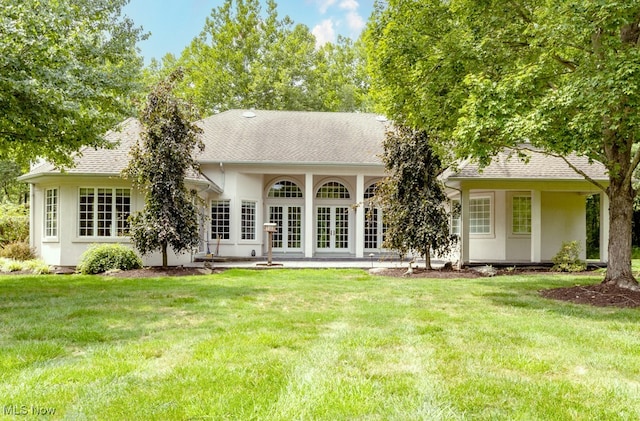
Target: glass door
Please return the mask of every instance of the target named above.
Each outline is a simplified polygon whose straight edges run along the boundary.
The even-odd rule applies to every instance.
[[[279,252],[297,252],[302,250],[302,206],[272,206],[269,206],[269,222],[276,223],[276,231],[273,235],[273,250]]]
[[[333,251],[348,251],[349,247],[349,206],[318,206],[316,214],[317,227],[316,230],[316,247],[318,251],[330,252]]]

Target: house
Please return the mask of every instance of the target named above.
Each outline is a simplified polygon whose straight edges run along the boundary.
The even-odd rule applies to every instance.
[[[367,208],[367,199],[374,194],[376,184],[385,175],[381,155],[387,120],[373,114],[350,113],[230,110],[207,118],[197,123],[202,127],[205,150],[197,156],[201,174],[195,174],[184,181],[204,200],[206,219],[202,224],[200,249],[191,254],[169,255],[169,264],[183,264],[193,260],[196,252],[228,257],[263,256],[267,251],[267,237],[262,224],[269,222],[277,224],[272,243],[274,255],[304,258],[336,257],[357,258],[382,254],[383,226],[380,210]],[[482,172],[469,162],[447,173],[446,184],[450,197],[462,202],[463,218],[452,225],[461,233],[464,261],[547,261],[559,248],[563,239],[585,241],[585,197],[596,189],[560,161],[548,164],[549,157],[533,154],[528,165],[502,155]],[[112,149],[82,149],[74,167],[61,171],[45,162],[20,178],[31,184],[31,246],[50,265],[75,266],[82,252],[92,243],[129,242],[127,217],[144,206],[144,197],[119,175],[128,162],[128,151],[140,136],[141,126],[137,120],[129,119],[106,137],[117,145]],[[599,180],[606,180],[601,166],[580,161]],[[145,264],[156,265],[161,261],[158,253],[145,257]]]
[[[455,169],[448,169],[442,176],[450,199],[461,204],[461,217],[452,223],[453,230],[461,236],[461,261],[466,264],[475,262],[498,263],[548,262],[560,249],[563,241],[578,241],[581,247],[581,258],[586,259],[586,199],[589,195],[600,194],[600,261],[606,262],[608,242],[608,198],[601,189],[578,173],[576,169],[602,186],[608,186],[608,178],[604,165],[572,154],[564,158],[545,154],[530,145],[525,144],[516,149],[507,149],[496,155],[489,165],[483,168],[470,161],[463,162]]]

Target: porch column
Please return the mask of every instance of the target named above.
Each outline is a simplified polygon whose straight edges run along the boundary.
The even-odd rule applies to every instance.
[[[364,174],[358,174],[356,178],[356,203],[355,212],[356,216],[355,239],[355,254],[356,258],[364,258],[364,232],[365,220],[364,197]]]
[[[542,241],[541,204],[541,191],[537,190],[532,190],[531,193],[531,263],[537,263],[541,262]]]
[[[304,253],[305,257],[309,258],[313,257],[314,247],[313,248],[314,218],[314,210],[313,206],[314,202],[313,185],[313,173],[305,173],[305,191],[304,195],[305,199],[304,235]]]
[[[599,254],[601,262],[608,262],[608,251],[609,229],[609,201],[607,193],[601,192],[600,195],[600,225]]]
[[[460,242],[461,240],[460,249],[460,257],[459,264],[460,268],[470,262],[469,243],[469,190],[461,186],[461,219]]]

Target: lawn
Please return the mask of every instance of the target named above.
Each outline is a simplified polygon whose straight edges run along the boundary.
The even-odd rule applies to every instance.
[[[634,309],[594,308],[540,298],[537,289],[597,282],[596,278],[553,275],[521,276],[452,280],[414,279],[377,277],[358,270],[277,270],[232,270],[209,276],[152,279],[129,279],[92,276],[0,276],[0,418],[21,418],[113,420],[128,419],[171,420],[201,419],[316,420],[364,419],[369,420],[551,420],[627,420],[640,418],[640,310]]]

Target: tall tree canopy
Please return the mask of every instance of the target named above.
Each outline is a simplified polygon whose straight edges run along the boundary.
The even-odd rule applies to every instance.
[[[131,113],[130,94],[135,89],[142,63],[135,46],[144,36],[139,28],[135,28],[131,19],[121,17],[121,9],[128,0],[71,0],[49,1],[25,0],[3,0],[0,9],[0,159],[27,161],[42,157],[59,164],[71,164],[73,153],[83,146],[106,146],[102,135]]]
[[[178,90],[179,95],[190,98],[204,115],[235,108],[248,108],[281,110],[364,111],[368,105],[367,99],[368,83],[364,63],[365,51],[362,44],[356,44],[345,38],[339,38],[336,44],[326,44],[321,48],[316,47],[316,39],[305,25],[295,25],[289,17],[279,18],[277,11],[277,5],[274,0],[266,0],[266,10],[262,11],[261,0],[226,0],[222,5],[212,10],[200,35],[193,40],[177,59],[171,56],[165,56],[161,63],[153,62],[147,74],[162,76],[178,65],[185,69],[185,78]]]
[[[450,220],[446,196],[438,176],[442,170],[440,160],[430,147],[428,136],[424,131],[415,130],[402,125],[388,131],[385,138],[383,160],[387,175],[376,189],[375,200],[382,210],[386,230],[385,235],[384,247],[399,251],[403,255],[413,251],[425,257],[426,267],[431,270],[430,253],[448,254],[456,243],[456,236],[450,233]]]
[[[609,171],[610,183],[605,189],[610,201],[609,265],[605,282],[633,288],[638,287],[631,271],[631,223],[633,200],[637,193],[632,184],[634,171],[640,162],[640,113],[640,2],[636,0],[620,2],[605,2],[598,0],[524,0],[516,2],[496,0],[390,0],[378,3],[367,30],[367,46],[372,77],[372,89],[387,116],[427,131],[437,141],[439,153],[453,152],[450,157],[472,156],[486,164],[499,149],[527,140],[552,154],[565,155],[572,151],[603,163]]]
[[[169,245],[177,253],[191,250],[199,245],[199,223],[194,194],[185,187],[185,179],[190,175],[197,174],[199,167],[193,155],[196,148],[203,150],[204,146],[200,137],[201,130],[194,122],[194,109],[192,105],[174,96],[173,89],[183,76],[182,72],[178,69],[157,85],[153,91],[148,95],[146,104],[140,115],[143,130],[140,141],[130,151],[131,158],[128,166],[123,172],[123,176],[132,180],[133,184],[145,192],[145,208],[131,217],[131,237],[136,247],[143,255],[155,251],[161,251],[163,267],[167,266]]]

